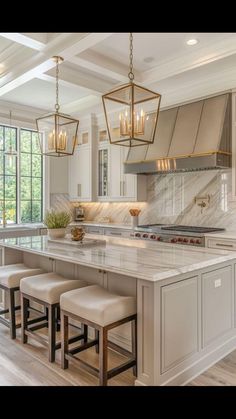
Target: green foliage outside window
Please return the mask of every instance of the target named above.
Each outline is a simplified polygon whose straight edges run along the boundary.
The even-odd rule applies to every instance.
[[[24,129],[19,129],[19,142],[18,146],[19,152],[19,158],[4,156],[4,151],[8,150],[11,144],[17,150],[17,128],[13,128],[0,125],[0,223],[2,223],[3,215],[3,210],[5,210],[6,218],[8,223],[21,223],[42,222],[42,158],[38,142],[37,133],[33,131]],[[19,202],[19,214],[17,214],[17,198]],[[19,178],[17,174],[17,163],[19,166]],[[19,194],[17,195],[17,186]]]

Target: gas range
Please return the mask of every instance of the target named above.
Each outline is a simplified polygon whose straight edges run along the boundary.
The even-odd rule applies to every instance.
[[[205,234],[207,233],[219,231],[223,231],[226,230],[222,228],[206,227],[185,226],[179,225],[155,224],[149,225],[141,225],[136,227],[134,232],[130,234],[133,238],[147,240],[177,244],[185,245],[189,245],[201,247],[205,247]]]

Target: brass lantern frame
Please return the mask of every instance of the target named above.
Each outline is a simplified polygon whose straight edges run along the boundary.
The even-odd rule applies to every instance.
[[[107,127],[109,142],[112,144],[129,147],[148,145],[153,143],[154,141],[157,125],[159,114],[161,98],[161,94],[158,93],[130,81],[129,83],[120,86],[103,95],[102,96],[102,100],[105,117]],[[112,140],[111,133],[111,129],[109,124],[107,111],[105,101],[106,99],[111,101],[125,105],[130,107],[131,125],[131,133],[129,138],[114,140]],[[150,142],[144,139],[135,137],[134,126],[134,109],[135,105],[150,101],[158,98],[158,105],[156,110],[150,111],[150,114],[156,114],[156,118]],[[128,87],[131,91],[131,102],[121,100],[110,97],[117,92],[128,89]],[[150,94],[150,97],[142,100],[134,100],[134,89],[139,89]],[[140,144],[133,145],[132,141],[140,142]]]
[[[77,136],[78,132],[79,120],[73,118],[66,114],[61,113],[57,112],[53,112],[55,113],[50,113],[36,119],[36,125],[38,134],[41,134],[39,130],[38,120],[39,121],[44,119],[46,120],[50,118],[54,119],[55,135],[58,140],[58,135],[60,124],[57,122],[61,119],[60,118],[66,119],[69,121],[62,126],[70,124],[75,123],[77,124],[75,130],[74,141],[73,139],[72,145],[71,152],[64,152],[58,148],[58,141],[54,142],[56,143],[55,150],[52,152],[45,152],[44,147],[44,141],[39,139],[38,139],[41,151],[41,154],[51,157],[57,157],[70,156],[74,154],[75,147],[77,142]]]
[[[128,77],[129,81],[128,83],[120,86],[103,95],[102,96],[102,100],[106,123],[109,141],[111,144],[129,147],[134,147],[152,144],[154,141],[157,125],[159,114],[161,98],[161,94],[134,83],[133,62],[133,34],[130,32],[130,56],[129,54],[130,61]],[[109,123],[109,118],[107,110],[106,101],[114,102],[125,105],[129,108],[130,118],[129,130],[127,130],[127,134],[120,134],[126,137],[126,138],[113,139],[111,133],[112,128]],[[150,139],[148,140],[144,138],[138,138],[137,133],[144,136],[146,120],[144,120],[142,133],[135,131],[135,106],[152,100],[157,100],[157,105],[156,109],[149,110],[148,115],[153,115],[155,118],[150,135]],[[129,99],[126,100],[121,97],[115,97],[117,92],[121,92],[123,89],[125,94],[125,92],[129,91]],[[137,93],[137,99],[136,101],[136,93],[142,92],[146,94],[142,100]],[[127,116],[125,119],[125,123],[129,122]]]
[[[75,147],[77,142],[77,136],[78,132],[79,120],[74,118],[69,115],[59,112],[60,107],[59,102],[59,64],[65,60],[59,56],[53,56],[52,59],[56,64],[56,96],[55,111],[42,116],[36,119],[36,124],[38,135],[38,140],[42,154],[46,156],[53,157],[59,157],[70,156],[74,154]],[[54,127],[55,142],[55,146],[52,151],[44,151],[45,143],[44,145],[45,140],[41,135],[41,132],[39,128],[39,121],[43,120],[50,122]],[[74,129],[74,133],[70,142],[70,151],[64,151],[60,145],[60,138],[59,129],[66,126],[70,124],[76,124]],[[67,147],[67,142],[70,140],[65,138],[65,150]],[[64,123],[60,123],[62,119]],[[64,122],[66,119],[69,122]],[[40,141],[40,136],[42,137]]]

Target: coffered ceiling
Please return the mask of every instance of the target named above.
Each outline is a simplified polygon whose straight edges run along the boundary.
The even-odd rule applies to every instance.
[[[76,115],[80,115],[89,111],[101,111],[101,95],[116,85],[127,81],[127,77],[129,57],[129,33],[0,33],[0,102],[10,106],[14,104],[29,106],[43,111],[52,110],[55,102],[55,63],[50,59],[54,55],[61,55],[65,60],[60,66],[60,102],[62,111]],[[135,81],[162,94],[162,106],[167,106],[236,87],[236,33],[134,33],[134,59]],[[188,46],[185,41],[195,37],[199,42],[193,46]]]

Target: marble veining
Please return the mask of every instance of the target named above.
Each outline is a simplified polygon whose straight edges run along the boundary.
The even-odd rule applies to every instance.
[[[111,222],[123,224],[131,224],[131,217],[129,213],[129,208],[136,207],[141,209],[141,213],[139,217],[139,224],[145,224],[164,223],[189,225],[221,227],[230,230],[236,230],[236,202],[231,202],[231,170],[213,170],[184,173],[178,173],[163,175],[148,175],[148,198],[146,203],[82,203],[85,210],[85,216],[87,221],[98,221],[104,218],[109,218]],[[58,209],[67,209],[73,214],[73,204],[70,203],[68,195],[64,194],[51,194],[51,206]],[[195,197],[207,196],[210,195],[210,206],[201,212],[201,208],[196,205],[195,201]]]
[[[33,236],[29,237],[11,238],[0,241],[0,245],[3,246],[49,257],[91,267],[151,281],[157,281],[172,277],[181,274],[210,266],[229,260],[236,259],[236,252],[226,252],[226,251],[204,248],[187,248],[184,246],[175,246],[169,244],[138,241],[123,238],[115,239],[104,236],[104,243],[89,247],[78,245],[78,249],[73,246],[58,243],[50,242],[46,236]],[[90,238],[98,239],[101,237],[94,235],[89,235]]]

